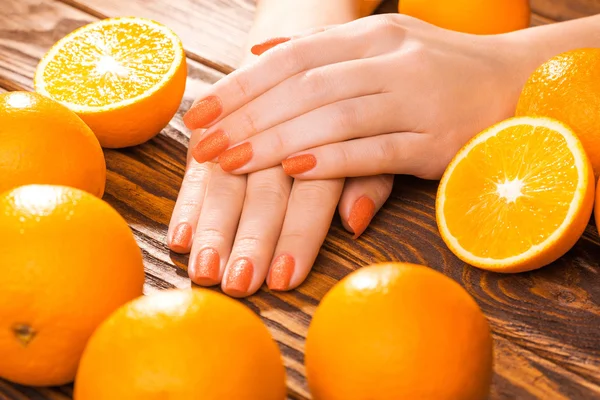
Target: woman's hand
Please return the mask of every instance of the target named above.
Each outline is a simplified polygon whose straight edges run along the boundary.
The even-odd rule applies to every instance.
[[[332,217],[337,207],[345,227],[357,237],[367,228],[372,217],[388,198],[392,187],[392,175],[362,178],[304,181],[294,180],[286,175],[280,165],[247,175],[233,175],[223,172],[219,165],[209,162],[198,162],[192,158],[192,151],[203,134],[203,130],[195,130],[190,140],[186,172],[169,227],[168,243],[173,252],[190,253],[188,272],[193,282],[205,286],[220,284],[225,293],[239,298],[256,292],[266,279],[269,288],[275,290],[290,290],[301,284],[309,272],[329,229]],[[356,0],[334,0],[324,3],[320,0],[306,0],[299,6],[295,0],[261,0],[251,37],[267,37],[285,29],[308,29],[319,23],[340,23],[355,17]]]
[[[221,285],[223,291],[231,296],[242,297],[256,292],[265,280],[271,290],[290,290],[301,284],[309,273],[329,228],[332,217],[339,203],[339,210],[344,226],[358,237],[367,227],[372,217],[388,198],[392,187],[392,175],[350,179],[344,183],[344,179],[304,181],[292,181],[279,166],[251,174],[239,176],[224,173],[218,164],[196,162],[189,153],[187,169],[169,227],[168,242],[172,250],[181,253],[191,252],[188,269],[191,281],[203,286]],[[198,140],[201,131],[196,131],[191,138],[190,147]]]
[[[461,146],[475,134],[494,123],[512,115],[522,86],[534,66],[520,67],[525,52],[506,36],[475,36],[444,30],[406,16],[391,14],[369,17],[282,43],[265,52],[256,63],[232,74],[215,85],[208,98],[198,102],[187,114],[185,120],[189,127],[209,127],[192,153],[200,162],[217,158],[223,170],[237,174],[253,172],[282,163],[287,174],[302,179],[322,179],[382,174],[410,174],[425,178],[439,178],[450,160]]]

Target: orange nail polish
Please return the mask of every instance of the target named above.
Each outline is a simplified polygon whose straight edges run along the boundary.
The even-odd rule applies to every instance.
[[[253,152],[251,143],[247,142],[232,148],[226,151],[219,156],[219,163],[221,167],[224,171],[229,172],[240,168],[249,162],[253,156]]]
[[[253,275],[253,264],[248,258],[240,258],[231,266],[227,274],[225,286],[227,293],[236,296],[245,296],[247,293],[251,283]]]
[[[220,116],[223,110],[221,100],[216,96],[209,96],[195,103],[183,117],[184,124],[190,129],[195,129],[202,128],[214,121]]]
[[[284,254],[277,257],[274,261],[270,269],[268,284],[268,286],[271,290],[284,291],[289,289],[290,282],[294,271],[295,261],[291,255]]]
[[[219,254],[214,248],[204,248],[197,256],[192,264],[193,268],[189,271],[191,280],[198,284],[204,286],[211,286],[219,283],[220,259]]]
[[[362,196],[355,202],[351,210],[350,215],[347,222],[354,232],[354,239],[358,238],[366,229],[368,226],[375,213],[375,203],[370,198],[366,196]]]
[[[289,41],[291,39],[288,37],[275,37],[277,38],[272,38],[260,43],[255,45],[251,48],[251,52],[256,55],[261,55],[265,52],[274,47],[282,43]]]
[[[229,141],[228,137],[223,130],[217,130],[217,131],[207,136],[198,142],[195,148],[193,149],[192,154],[194,158],[197,162],[202,163],[212,160],[217,157],[229,147]]]
[[[173,233],[170,247],[174,251],[178,253],[184,253],[188,252],[190,247],[192,236],[192,226],[188,223],[180,223],[175,229]]]
[[[305,154],[293,157],[283,160],[282,165],[285,173],[289,175],[295,175],[303,173],[308,171],[312,169],[316,166],[317,162],[316,158],[311,154]]]

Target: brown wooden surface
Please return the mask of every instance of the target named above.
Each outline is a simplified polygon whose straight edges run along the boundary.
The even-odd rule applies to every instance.
[[[589,225],[583,237],[567,255],[552,265],[534,272],[512,275],[500,275],[471,268],[458,260],[446,248],[438,235],[434,213],[434,201],[437,184],[406,177],[398,177],[391,197],[365,234],[355,242],[336,219],[309,279],[298,290],[288,293],[272,293],[265,289],[243,302],[261,315],[281,347],[287,369],[290,399],[309,399],[304,377],[303,354],[304,339],[311,316],[320,299],[335,282],[356,268],[376,261],[399,260],[425,264],[443,272],[459,282],[474,296],[490,321],[496,345],[495,375],[491,399],[600,399],[600,240],[595,226]],[[187,91],[180,112],[160,135],[146,144],[131,149],[105,151],[109,172],[105,199],[128,220],[143,251],[147,273],[146,294],[167,287],[191,287],[185,271],[187,257],[171,254],[165,244],[166,229],[183,174],[188,135],[181,122],[182,113],[202,88],[214,82],[238,65],[246,33],[251,23],[255,3],[249,0],[0,0],[0,90],[31,89],[33,73],[38,60],[54,42],[77,27],[102,17],[124,15],[152,17],[171,26],[181,35],[188,54],[189,74]],[[531,0],[534,13],[532,25],[600,13],[600,0]],[[0,379],[0,399],[70,399],[71,387],[36,389],[13,385]],[[387,1],[379,11],[395,12],[394,1]]]

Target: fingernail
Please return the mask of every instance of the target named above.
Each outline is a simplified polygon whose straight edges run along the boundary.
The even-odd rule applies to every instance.
[[[366,229],[368,226],[375,213],[375,203],[368,196],[361,196],[354,204],[350,212],[350,215],[347,222],[354,232],[354,239],[358,238]]]
[[[303,173],[308,171],[312,169],[316,166],[317,162],[316,158],[311,154],[305,154],[293,157],[283,160],[282,165],[285,173],[289,175],[295,175]]]
[[[253,264],[248,258],[240,258],[231,266],[227,274],[225,286],[227,293],[236,296],[243,296],[247,294],[253,275]]]
[[[192,226],[188,223],[180,223],[174,230],[171,242],[171,249],[176,252],[181,253],[185,253],[189,250],[192,237]]]
[[[295,261],[292,255],[284,254],[277,257],[274,261],[270,269],[270,273],[268,282],[268,286],[271,290],[284,291],[289,289],[289,285],[294,271]]]
[[[223,130],[218,130],[199,141],[193,150],[192,155],[197,162],[202,163],[212,160],[217,157],[229,147],[229,141],[228,137]]]
[[[275,37],[255,45],[251,48],[251,52],[257,56],[262,54],[272,48],[282,43],[289,41],[291,39],[288,37]]]
[[[197,284],[204,286],[211,286],[219,283],[220,259],[219,253],[214,248],[205,248],[198,254],[196,259],[192,262],[193,269],[189,271],[191,279]]]
[[[219,163],[221,167],[224,171],[229,172],[240,168],[246,164],[252,159],[253,153],[251,142],[247,142],[232,148],[226,151],[219,156]]]
[[[222,114],[222,103],[218,96],[209,96],[199,101],[191,107],[183,117],[184,124],[190,129],[195,129],[202,128],[214,121]]]

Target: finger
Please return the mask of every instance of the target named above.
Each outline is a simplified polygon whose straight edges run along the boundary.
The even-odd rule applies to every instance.
[[[296,75],[281,83],[226,117],[209,129],[193,150],[194,158],[199,162],[213,160],[229,147],[255,135],[263,137],[255,139],[259,142],[264,142],[267,147],[261,149],[272,158],[256,169],[262,169],[270,162],[272,166],[279,163],[282,159],[274,159],[274,155],[283,156],[287,154],[273,154],[273,147],[289,140],[294,140],[308,143],[307,148],[281,149],[290,153],[326,143],[326,140],[336,141],[347,132],[341,132],[340,128],[360,128],[356,126],[348,126],[348,118],[360,119],[360,127],[367,127],[372,131],[375,126],[390,125],[392,120],[396,121],[398,117],[390,118],[390,112],[397,100],[390,94],[379,96],[368,96],[383,92],[387,80],[378,78],[382,76],[382,64],[371,59],[350,61],[317,68]],[[369,70],[374,79],[358,79],[357,78]],[[332,137],[331,133],[323,134],[324,125],[337,133],[337,137]],[[298,135],[299,129],[309,135]],[[287,121],[290,122],[284,126],[277,126]],[[306,115],[314,109],[315,113]]]
[[[308,30],[288,37],[278,37],[270,38],[260,43],[253,45],[251,49],[252,54],[259,56],[276,46],[283,43],[293,40],[305,37],[331,29],[339,25],[331,25],[322,27],[314,28]]]
[[[295,181],[293,186],[285,220],[275,253],[275,258],[270,268],[267,283],[269,288],[273,290],[289,290],[298,286],[304,281],[312,267],[329,229],[344,183],[343,179],[330,180]]]
[[[393,175],[378,175],[374,176],[351,178],[347,179],[344,188],[338,207],[342,222],[345,228],[354,234],[354,239],[358,238],[366,229],[374,216],[387,200],[392,191],[393,183]]]
[[[280,167],[276,167],[249,175],[243,210],[232,252],[226,268],[222,283],[222,288],[225,293],[235,297],[244,297],[256,292],[264,282],[282,226],[287,207],[292,180],[284,173]]]
[[[236,176],[226,173],[217,165],[213,170],[195,232],[188,269],[188,274],[194,283],[204,286],[209,286],[218,284],[223,276],[224,268],[228,260],[239,220],[245,195],[247,176]]]
[[[383,174],[407,174],[422,177],[428,177],[431,167],[439,164],[438,160],[431,159],[430,154],[437,154],[432,148],[438,145],[426,134],[407,132],[403,132],[358,139],[321,146],[299,154],[294,154],[282,162],[284,169],[288,174],[300,179],[329,179],[343,177],[350,177],[367,176]]]
[[[170,249],[175,252],[180,253],[186,253],[190,251],[196,225],[202,208],[205,191],[209,181],[211,172],[214,165],[213,163],[198,163],[192,159],[188,165],[174,209],[169,226],[167,237],[167,242]]]
[[[366,23],[361,19],[312,35],[282,44],[261,57],[256,62],[235,71],[212,86],[209,95],[197,101],[184,116],[184,122],[189,129],[206,127],[234,111],[281,82],[303,71],[330,64],[361,58],[367,58],[380,53],[391,45],[398,46],[397,34],[393,40],[375,40],[376,28],[390,25]]]
[[[276,126],[248,139],[239,145],[227,150],[219,156],[218,162],[225,171],[237,174],[243,174],[277,165],[288,156],[298,152],[332,143],[342,142],[359,137],[366,137],[383,133],[394,132],[398,129],[398,120],[402,121],[407,119],[401,118],[404,112],[396,109],[394,98],[391,94],[376,94],[341,101],[324,106]],[[288,161],[285,165],[290,175],[296,175],[309,166],[303,164],[294,166]]]

